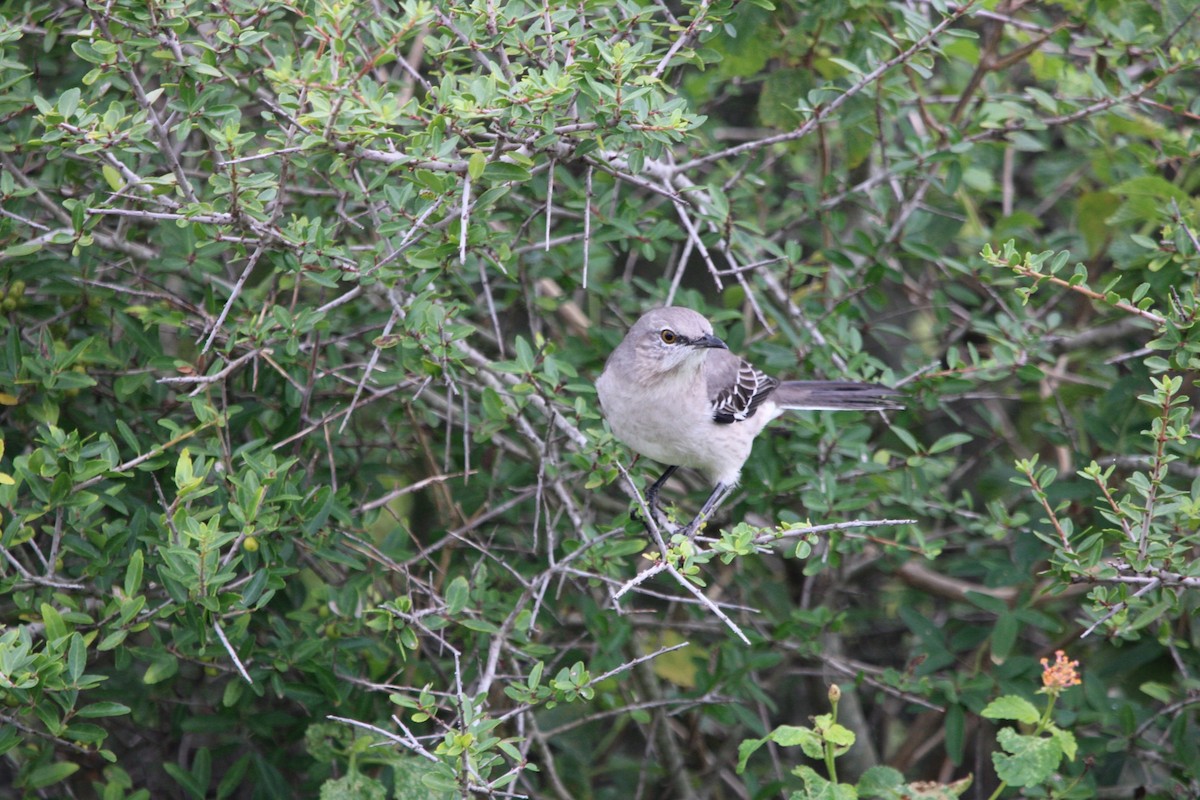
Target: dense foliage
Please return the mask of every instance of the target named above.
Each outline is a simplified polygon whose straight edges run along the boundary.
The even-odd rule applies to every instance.
[[[0,620],[0,797],[393,797],[720,798],[902,796],[1196,797],[1200,792],[1196,535],[1200,516],[1196,398],[1200,256],[1200,15],[1191,0],[932,0],[464,2],[13,0],[0,10]],[[695,543],[648,532],[632,513],[659,466],[633,459],[605,428],[591,385],[607,354],[644,308],[682,303],[708,314],[729,343],[772,374],[878,380],[903,389],[906,408],[889,414],[808,413],[782,419],[757,445],[739,492]],[[665,490],[681,518],[697,508],[708,488],[684,471]]]

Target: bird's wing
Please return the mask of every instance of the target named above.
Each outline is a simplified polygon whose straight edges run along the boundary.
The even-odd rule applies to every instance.
[[[760,405],[780,385],[778,381],[757,369],[747,361],[724,350],[712,350],[709,354],[705,364],[706,380],[712,417],[715,422],[725,424],[743,421],[753,416]]]

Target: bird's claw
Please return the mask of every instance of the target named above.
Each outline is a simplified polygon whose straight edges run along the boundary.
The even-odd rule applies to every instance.
[[[641,508],[635,508],[630,515],[632,519],[642,522],[647,532],[653,535],[656,529],[661,533],[665,533],[669,536],[673,535],[680,529],[670,519],[667,513],[662,510],[656,502],[647,502],[645,506],[650,515],[650,520],[643,516]]]
[[[706,525],[708,520],[698,514],[694,519],[678,531],[688,540],[694,540],[696,536]]]

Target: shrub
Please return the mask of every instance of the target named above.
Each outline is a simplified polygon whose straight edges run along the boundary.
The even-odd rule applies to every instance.
[[[847,781],[876,767],[981,796],[1016,785],[991,759],[1026,734],[983,713],[998,697],[1033,697],[1041,658],[1060,648],[1082,663],[1083,685],[1060,698],[1051,731],[1072,731],[1079,753],[1039,773],[1031,792],[1196,795],[1195,539],[1200,507],[1195,416],[1199,18],[1185,3],[699,2],[258,3],[8,3],[0,32],[0,425],[1,755],[12,796],[183,797],[380,796],[765,797],[813,786],[819,762],[792,772],[769,733],[825,712],[827,683],[842,686],[837,721],[857,741],[838,764]],[[907,392],[907,408],[891,415],[797,414],[760,439],[737,496],[697,543],[653,539],[631,513],[655,466],[631,460],[603,423],[590,381],[640,310],[669,302],[704,310],[732,345],[771,373],[884,381]],[[666,493],[684,516],[707,489],[683,473]],[[771,745],[734,774],[743,739]]]

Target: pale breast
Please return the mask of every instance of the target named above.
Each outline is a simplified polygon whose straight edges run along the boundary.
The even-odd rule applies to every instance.
[[[637,453],[662,464],[697,469],[711,482],[731,485],[737,482],[741,467],[750,452],[753,438],[778,411],[772,407],[750,419],[728,424],[719,424],[713,420],[713,411],[700,374],[682,375],[659,381],[651,386],[619,386],[606,370],[596,384],[603,410],[616,437]]]

